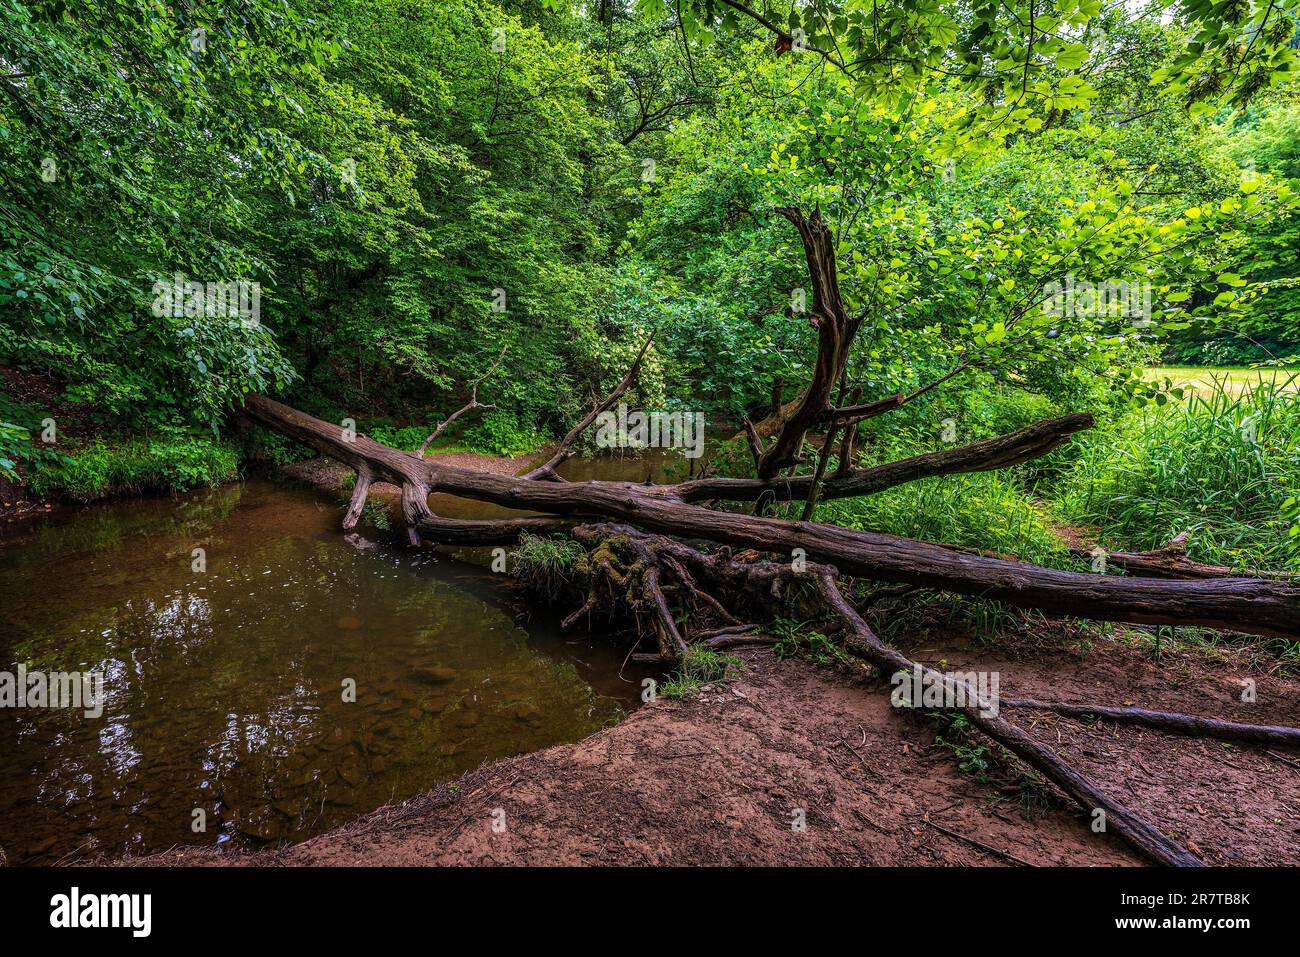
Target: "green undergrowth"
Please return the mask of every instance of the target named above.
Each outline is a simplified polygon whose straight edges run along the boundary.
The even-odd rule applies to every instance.
[[[147,438],[101,439],[52,459],[37,460],[29,472],[26,483],[36,496],[86,502],[108,497],[154,491],[181,491],[201,486],[214,486],[238,477],[241,457],[238,448],[229,442],[202,435],[175,434]]]
[[[842,648],[823,633],[810,627],[811,622],[802,622],[778,616],[766,629],[776,640],[772,648],[779,659],[799,657],[823,665],[833,665],[846,662],[851,657]]]
[[[510,567],[514,575],[528,582],[543,586],[570,580],[578,563],[586,560],[586,551],[580,543],[572,539],[561,537],[542,537],[525,533],[520,536],[518,547],[511,554]]]
[[[439,453],[469,452],[508,457],[517,457],[534,453],[550,441],[549,437],[530,425],[522,424],[512,413],[501,411],[490,411],[474,424],[467,424],[457,438],[446,433],[431,447],[431,451]],[[430,415],[428,423],[419,425],[399,425],[383,420],[359,423],[358,430],[378,442],[405,451],[415,451],[445,416]],[[448,431],[454,433],[468,416],[458,420]]]
[[[924,714],[936,730],[934,746],[950,751],[958,763],[959,769],[981,783],[999,790],[1009,797],[1016,797],[1026,812],[1042,811],[1060,805],[1046,781],[1035,771],[1026,766],[1004,747],[976,734],[974,726],[965,714],[932,710]]]
[[[901,485],[870,496],[832,500],[818,505],[817,520],[860,530],[885,533],[1016,556],[1039,564],[1061,567],[1069,564],[1068,550],[1056,531],[1050,513],[1040,506],[1020,482],[1015,470],[935,477]]]
[[[684,656],[676,673],[658,686],[658,694],[672,699],[683,700],[695,697],[704,686],[733,678],[742,669],[740,658],[701,648],[692,648]]]
[[[1267,384],[1233,393],[1221,381],[1210,391],[1191,395],[1186,402],[1146,408],[1076,439],[1082,450],[1077,464],[1054,491],[1055,509],[1065,520],[1097,528],[1105,545],[1123,550],[1156,549],[1181,533],[1189,532],[1188,555],[1196,561],[1245,569],[1254,568],[1300,571],[1300,533],[1296,505],[1300,492],[1300,398],[1282,385]]]

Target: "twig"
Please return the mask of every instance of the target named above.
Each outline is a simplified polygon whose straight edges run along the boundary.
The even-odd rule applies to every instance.
[[[617,386],[582,419],[561,441],[556,450],[546,462],[524,474],[521,478],[532,479],[547,477],[561,463],[573,454],[572,445],[583,432],[596,420],[599,415],[611,407],[626,392],[638,373],[643,360],[656,335],[652,332],[647,338],[631,367]]]
[[[1279,761],[1295,768],[1300,769],[1300,763],[1292,759],[1279,754],[1271,750],[1266,749],[1265,753]]]
[[[950,837],[969,844],[1004,859],[1026,867],[1037,867],[1033,863],[1026,861],[1012,854],[948,829],[931,821],[925,821],[929,826]]]

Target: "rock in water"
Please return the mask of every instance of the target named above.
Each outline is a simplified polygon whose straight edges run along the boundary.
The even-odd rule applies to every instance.
[[[411,669],[409,675],[415,680],[426,685],[440,685],[448,683],[455,679],[457,673],[454,669],[443,666],[419,666]]]

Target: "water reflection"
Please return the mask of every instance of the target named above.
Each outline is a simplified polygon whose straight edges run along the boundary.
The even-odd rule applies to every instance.
[[[515,622],[492,575],[427,554],[373,546],[372,535],[348,542],[339,534],[336,503],[307,492],[252,482],[211,492],[102,507],[54,519],[4,548],[0,598],[9,626],[0,636],[0,669],[103,671],[106,700],[99,720],[66,710],[0,709],[0,843],[12,863],[51,862],[69,854],[149,852],[180,843],[215,844],[231,838],[264,843],[303,838],[498,757],[580,738],[636,703],[640,673],[617,674],[622,657],[600,643],[571,644],[545,631],[524,632]],[[195,546],[206,549],[206,574],[190,569]],[[203,812],[207,830],[195,832],[196,810]]]

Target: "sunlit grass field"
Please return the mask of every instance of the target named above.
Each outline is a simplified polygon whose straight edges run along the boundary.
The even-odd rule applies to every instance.
[[[1163,382],[1166,378],[1170,379],[1175,387],[1183,387],[1203,396],[1208,396],[1216,391],[1216,383],[1223,383],[1223,391],[1237,396],[1246,389],[1268,381],[1287,391],[1300,392],[1300,368],[1280,369],[1255,369],[1244,367],[1157,366],[1147,369],[1144,376],[1148,381]]]

